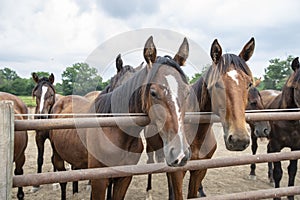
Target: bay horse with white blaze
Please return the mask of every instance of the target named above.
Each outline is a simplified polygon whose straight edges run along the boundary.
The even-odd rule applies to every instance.
[[[51,73],[49,77],[45,77],[39,78],[37,74],[36,73],[32,73],[32,78],[36,84],[32,91],[32,96],[36,99],[36,103],[35,114],[39,114],[34,116],[35,119],[47,119],[55,102],[56,96],[56,94],[55,89],[53,84],[54,82],[54,75]],[[38,167],[37,172],[40,173],[42,172],[43,159],[44,155],[44,146],[46,139],[49,139],[49,130],[37,130],[36,133],[35,139],[38,150],[38,154],[37,163]],[[33,192],[37,191],[39,188],[39,186],[33,186],[32,191]]]
[[[65,161],[71,164],[73,169],[84,169],[88,167],[88,153],[86,147],[84,146],[85,142],[83,142],[81,136],[78,135],[84,130],[68,129],[63,129],[59,130],[50,130],[50,140],[52,145],[53,151],[52,161],[55,168],[59,171],[65,171],[64,162]],[[54,104],[51,114],[56,114],[87,113],[90,107],[91,103],[94,104],[94,102],[87,98],[75,95],[69,95],[62,98]],[[135,69],[138,69],[130,66],[129,65],[123,66],[123,62],[120,55],[116,59],[117,74],[111,78],[110,83],[101,93],[102,94],[112,91],[128,79],[131,75],[135,73]],[[60,183],[61,189],[61,198],[62,200],[66,199],[66,183]],[[73,194],[78,192],[78,180],[73,183]],[[57,115],[52,118],[67,118],[71,116],[69,116]]]
[[[14,134],[14,153],[13,160],[15,163],[15,167],[14,174],[17,175],[22,175],[23,173],[23,168],[25,161],[25,150],[27,146],[28,140],[28,138],[27,131],[15,131]],[[28,114],[28,110],[25,104],[21,99],[14,95],[4,92],[0,92],[0,101],[4,100],[8,100],[13,101],[14,105],[14,113],[17,114]],[[20,200],[24,199],[24,195],[23,188],[19,186],[17,194],[17,198]],[[27,120],[27,116],[15,116],[16,121],[17,120]]]
[[[110,93],[99,95],[90,111],[98,113],[146,113],[149,117],[152,123],[156,125],[160,131],[160,135],[164,144],[163,148],[168,165],[176,167],[185,165],[190,158],[191,154],[184,131],[184,125],[183,121],[185,113],[186,100],[188,96],[189,87],[185,76],[180,67],[185,62],[186,54],[179,49],[174,61],[169,59],[158,60],[156,54],[156,48],[153,42],[153,38],[151,36],[147,41],[144,48],[144,56],[147,66],[137,72],[126,82],[114,90]],[[89,168],[136,164],[140,158],[143,148],[142,142],[140,136],[140,131],[145,127],[137,126],[131,127],[118,125],[118,127],[105,127],[94,129],[88,129],[86,135],[87,145],[89,153]],[[115,178],[112,195],[112,199],[124,199],[126,192],[131,181],[132,177],[127,177]],[[91,199],[105,199],[105,192],[109,183],[109,179],[99,179],[95,180],[91,180],[92,188]]]
[[[252,38],[244,47],[238,56],[231,54],[226,54],[222,55],[222,49],[217,40],[214,41],[211,47],[212,66],[208,70],[192,87],[188,101],[188,107],[187,111],[192,112],[213,112],[219,116],[223,127],[225,144],[227,149],[233,151],[241,151],[248,147],[250,140],[248,132],[246,128],[245,113],[248,97],[248,91],[251,86],[253,81],[252,74],[246,63],[252,55],[254,50],[254,38]],[[187,138],[192,140],[187,142],[191,144],[192,160],[205,159],[210,159],[215,151],[216,147],[216,141],[211,127],[212,123],[186,124],[184,128]],[[183,179],[186,172],[175,172],[173,173],[167,173],[169,186],[169,199],[183,199],[182,189]],[[188,194],[188,198],[196,198],[198,190],[207,170],[194,170],[190,172],[190,177]],[[149,144],[147,140],[147,145],[154,145],[153,150],[160,142],[156,141]],[[202,190],[200,194],[205,195]]]
[[[291,148],[291,151],[300,150],[300,123],[298,119],[294,121],[290,120],[288,121],[270,121],[271,126],[271,130],[269,138],[268,151],[270,153],[275,152],[279,152],[285,147]],[[297,57],[292,61],[291,68],[293,69],[293,73],[291,74],[283,87],[282,92],[278,95],[268,99],[272,100],[266,104],[266,109],[281,109],[296,108],[300,108],[300,69],[299,58]],[[273,162],[273,176],[275,185],[275,189],[280,187],[280,182],[282,177],[282,173],[281,162]],[[288,176],[289,174],[288,182],[288,186],[294,186],[295,178],[297,171],[297,164],[298,160],[290,160],[290,163],[288,167]],[[288,200],[293,200],[295,196],[288,196]],[[279,198],[273,198],[276,199],[281,199]]]

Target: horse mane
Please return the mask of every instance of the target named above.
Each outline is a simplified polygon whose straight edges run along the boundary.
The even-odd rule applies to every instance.
[[[235,70],[241,70],[247,75],[252,77],[252,73],[250,69],[244,60],[238,56],[234,54],[225,54],[221,56],[219,63],[215,67],[211,66],[205,74],[204,76],[206,77],[206,82],[208,81],[209,75],[213,75],[214,76],[210,78],[216,79],[215,78],[217,79],[220,74],[225,74],[232,65],[233,64]],[[215,77],[216,76],[218,77]]]
[[[204,111],[210,111],[211,109],[210,97],[209,93],[207,89],[207,86],[204,80],[204,77],[202,76],[192,85],[192,89],[195,94],[197,98],[192,98],[195,100],[197,100],[197,102],[193,102],[192,105],[194,105],[198,104],[199,109],[203,112]]]

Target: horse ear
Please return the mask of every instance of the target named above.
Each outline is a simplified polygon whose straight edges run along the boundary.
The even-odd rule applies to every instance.
[[[32,78],[37,84],[39,79],[38,76],[35,72],[34,72],[32,74]]]
[[[299,57],[296,57],[292,62],[291,68],[292,66],[293,71],[296,71],[299,67]]]
[[[174,60],[181,66],[182,66],[185,64],[187,57],[188,59],[189,51],[189,45],[186,37],[185,37],[177,53],[174,57]]]
[[[121,56],[121,54],[119,54],[116,59],[116,64],[117,72],[121,71],[123,67],[123,62]]]
[[[153,38],[151,35],[148,40],[146,42],[144,48],[144,53],[143,51],[144,58],[148,64],[150,63],[154,63],[156,59],[156,55],[157,53],[156,48],[153,42]]]
[[[249,42],[245,45],[239,55],[239,57],[243,58],[246,61],[248,61],[251,57],[253,54],[255,46],[255,41],[253,37],[252,37]]]
[[[49,80],[52,85],[54,82],[54,76],[52,72],[50,76],[49,75]]]
[[[254,87],[258,87],[261,82],[261,77],[255,81],[254,86]]]
[[[212,44],[211,46],[211,50],[210,54],[212,59],[215,64],[218,64],[219,61],[221,56],[222,56],[222,49],[220,45],[217,40],[218,39],[215,39]]]

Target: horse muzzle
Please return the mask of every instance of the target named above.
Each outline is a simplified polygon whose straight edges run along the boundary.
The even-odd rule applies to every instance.
[[[180,167],[186,165],[187,161],[190,160],[191,156],[191,151],[189,147],[186,151],[179,154],[175,154],[175,150],[173,149],[170,150],[170,155],[167,157],[166,155],[166,161],[168,166],[175,167]],[[176,155],[178,156],[175,156]]]
[[[244,133],[229,133],[227,137],[225,135],[224,137],[226,148],[231,151],[242,151],[246,149],[249,146],[250,142],[250,138],[248,134]]]

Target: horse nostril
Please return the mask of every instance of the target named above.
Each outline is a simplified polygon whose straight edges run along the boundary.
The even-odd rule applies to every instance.
[[[228,142],[231,143],[233,142],[233,137],[234,136],[230,135],[228,137]]]
[[[269,133],[269,131],[267,128],[265,130],[264,128],[264,132],[267,136]]]

